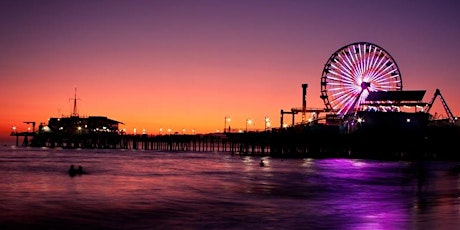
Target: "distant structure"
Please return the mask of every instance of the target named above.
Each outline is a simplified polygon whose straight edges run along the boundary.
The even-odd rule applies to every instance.
[[[77,88],[75,88],[74,96],[75,97],[70,99],[73,100],[73,110],[71,114],[71,117],[77,117],[79,116],[77,108],[77,98],[76,94]]]
[[[75,87],[75,92],[73,100],[73,110],[70,116],[57,118],[53,117],[49,118],[48,124],[42,123],[39,125],[37,134],[33,139],[32,145],[42,146],[46,145],[55,146],[65,146],[70,144],[68,143],[75,143],[75,138],[81,139],[85,138],[89,141],[84,142],[85,145],[92,146],[106,145],[108,136],[118,135],[123,133],[123,131],[119,129],[119,124],[123,124],[122,122],[111,119],[104,116],[98,116],[80,117],[77,108],[77,100],[78,100]],[[76,147],[85,147],[83,146],[73,146]]]

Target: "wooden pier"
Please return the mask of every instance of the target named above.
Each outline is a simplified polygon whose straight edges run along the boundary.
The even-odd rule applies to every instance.
[[[16,138],[15,142],[17,147],[18,145],[19,147],[19,140],[21,136],[23,140],[22,145],[23,146],[29,146],[31,141],[36,135],[36,133],[34,132],[12,132],[10,136],[15,136]],[[29,138],[30,136],[30,140]]]
[[[173,151],[177,152],[186,151],[209,152],[229,152],[235,154],[265,155],[270,153],[269,138],[269,132],[222,133],[196,134],[149,135],[145,134],[130,135],[111,132],[103,132],[84,134],[62,135],[54,135],[50,133],[42,133],[38,134],[31,132],[25,133],[12,133],[11,136],[16,136],[16,145],[19,146],[19,141],[20,137],[24,137],[22,146],[44,147],[55,148],[53,147],[68,148],[85,148],[118,149],[148,150],[159,151]]]
[[[75,133],[67,135],[60,135],[49,133],[23,132],[10,134],[16,137],[16,146],[20,143],[19,139],[23,136],[22,146],[74,148],[125,149],[158,151],[167,152],[185,152],[189,151],[202,152],[227,152],[233,154],[267,156],[289,158],[333,158],[337,157],[398,160],[422,158],[423,159],[431,159],[460,160],[460,155],[454,154],[458,148],[457,139],[460,135],[460,126],[452,125],[430,125],[426,127],[391,130],[387,127],[374,129],[363,129],[352,132],[344,132],[341,126],[322,125],[318,124],[276,129],[260,132],[224,133],[194,134],[150,135],[145,134],[135,135],[127,135],[122,133],[110,132]]]

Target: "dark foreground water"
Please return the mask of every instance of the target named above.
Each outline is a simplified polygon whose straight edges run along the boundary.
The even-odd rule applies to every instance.
[[[368,160],[336,159],[285,159],[263,158],[266,167],[259,167],[260,158],[252,156],[232,156],[227,153],[174,153],[122,150],[77,150],[1,147],[0,155],[0,229],[457,229],[460,224],[460,180],[459,171],[454,170],[459,162],[388,162]],[[81,165],[89,174],[70,177],[67,172],[70,164]]]

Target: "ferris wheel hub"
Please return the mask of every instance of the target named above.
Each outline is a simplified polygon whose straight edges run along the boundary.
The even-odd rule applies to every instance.
[[[368,88],[369,88],[371,83],[369,82],[364,82],[364,80],[361,84],[362,91],[363,90],[364,90]]]

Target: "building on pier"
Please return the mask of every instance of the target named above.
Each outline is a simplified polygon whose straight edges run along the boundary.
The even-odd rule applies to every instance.
[[[119,125],[124,123],[102,116],[95,116],[83,117],[79,116],[77,108],[77,103],[76,88],[73,100],[73,110],[71,115],[67,117],[53,117],[49,118],[48,123],[40,123],[37,131],[35,131],[35,122],[27,121],[23,123],[32,124],[33,128],[32,132],[28,132],[22,133],[14,132],[10,135],[16,136],[16,145],[18,145],[18,137],[23,135],[24,139],[23,145],[29,145],[28,137],[32,136],[31,146],[44,146],[75,147],[113,147],[117,145],[119,140],[118,136],[125,133],[119,129]]]
[[[124,134],[123,130],[119,130],[119,125],[124,123],[110,119],[104,116],[91,116],[87,117],[69,116],[70,117],[50,118],[47,124],[41,123],[36,133],[33,137],[31,144],[32,146],[65,147],[86,147],[113,148],[118,144],[120,135]]]
[[[39,128],[39,132],[49,132],[65,134],[73,135],[74,134],[87,134],[95,132],[120,132],[119,125],[124,123],[114,120],[110,119],[104,116],[93,116],[85,117],[73,116],[69,116],[71,117],[50,118],[47,125],[41,124]]]

